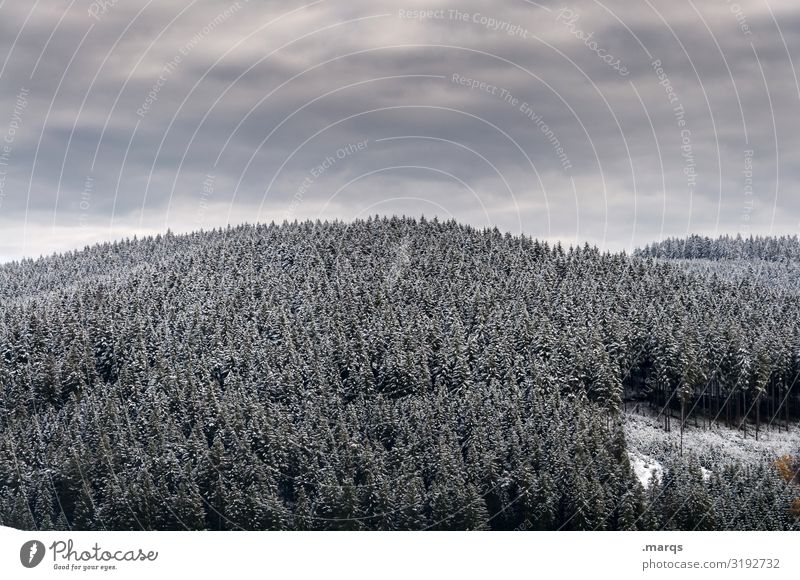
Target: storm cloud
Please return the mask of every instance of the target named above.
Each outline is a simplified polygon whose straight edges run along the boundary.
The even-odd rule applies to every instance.
[[[800,47],[800,9],[787,0],[596,2],[469,1],[451,5],[433,2],[340,1],[282,2],[230,1],[41,0],[0,5],[0,261],[76,248],[99,241],[172,230],[182,232],[244,222],[308,219],[353,219],[375,214],[431,215],[569,243],[591,242],[607,249],[628,249],[668,235],[736,233],[797,233],[800,217],[800,87],[794,66]]]

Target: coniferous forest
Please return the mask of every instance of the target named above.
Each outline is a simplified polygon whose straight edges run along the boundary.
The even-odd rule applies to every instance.
[[[360,530],[478,529],[505,530],[799,530],[800,492],[794,455],[703,465],[695,447],[683,449],[684,436],[715,430],[758,441],[800,428],[800,294],[792,275],[765,278],[726,272],[726,262],[774,262],[794,263],[800,254],[797,238],[671,240],[634,254],[604,253],[587,245],[574,248],[433,219],[375,218],[351,223],[310,222],[249,226],[96,245],[86,250],[0,266],[0,525],[25,529]],[[625,425],[630,413],[649,414],[660,433],[680,433],[680,447],[647,482],[634,473]]]

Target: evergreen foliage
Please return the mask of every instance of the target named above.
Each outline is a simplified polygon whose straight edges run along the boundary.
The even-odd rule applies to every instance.
[[[570,248],[436,220],[373,218],[352,223],[307,222],[250,226],[97,245],[82,251],[0,266],[0,524],[24,529],[271,529],[391,530],[414,529],[794,529],[792,484],[772,466],[735,466],[707,481],[690,459],[668,466],[661,480],[644,489],[633,473],[625,451],[622,408],[633,401],[662,409],[665,428],[680,427],[688,420],[717,421],[747,429],[788,428],[800,411],[794,387],[800,368],[800,297],[777,286],[692,274],[652,258],[603,253],[589,246]]]

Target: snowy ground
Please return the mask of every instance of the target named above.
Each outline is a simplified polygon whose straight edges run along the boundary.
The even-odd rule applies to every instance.
[[[773,461],[785,454],[797,455],[800,450],[800,425],[790,426],[790,432],[773,430],[761,430],[757,442],[751,429],[745,438],[741,432],[721,425],[708,429],[687,424],[684,433],[684,454],[696,455],[706,474],[728,463],[738,461],[744,462]],[[672,432],[664,432],[663,421],[653,416],[628,412],[626,416],[625,429],[631,463],[638,478],[646,485],[653,470],[660,474],[664,459],[680,453],[680,436],[679,423],[675,420]]]
[[[638,452],[629,451],[629,457],[636,476],[643,486],[647,487],[649,481],[654,473],[660,477],[663,470],[661,463],[648,456],[646,456]]]

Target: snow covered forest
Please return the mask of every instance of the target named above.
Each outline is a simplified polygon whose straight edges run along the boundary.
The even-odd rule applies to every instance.
[[[705,236],[692,235],[684,239],[676,238],[668,238],[661,242],[650,244],[635,254],[640,256],[673,259],[709,259],[713,260],[732,259],[741,259],[794,262],[800,261],[800,242],[796,235],[775,237],[753,236],[748,237],[736,236],[722,236],[716,239]]]
[[[796,264],[800,256],[798,238],[668,240],[631,256],[584,247],[572,248],[433,219],[373,218],[352,223],[311,222],[250,226],[97,245],[81,251],[0,266],[0,525],[26,529],[125,530],[151,529],[546,530],[687,529],[800,530],[795,430],[800,414],[800,296],[794,269],[770,270],[771,276],[742,275],[742,263]],[[754,453],[710,453],[704,432],[752,442]],[[645,456],[659,464],[644,478]],[[777,436],[783,448],[764,444]]]

